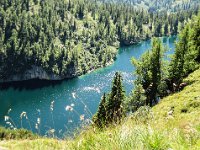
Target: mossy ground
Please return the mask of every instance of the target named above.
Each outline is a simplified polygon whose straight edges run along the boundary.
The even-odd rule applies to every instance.
[[[78,149],[84,150],[88,149],[97,150],[128,150],[137,149],[146,150],[144,149],[153,150],[166,150],[164,149],[173,150],[200,150],[200,69],[193,73],[188,76],[185,80],[189,85],[184,88],[181,92],[173,94],[163,99],[159,104],[155,106],[151,109],[150,114],[142,111],[128,117],[119,125],[113,126],[101,131],[91,127],[84,131],[74,139],[59,140],[53,139],[44,138],[40,138],[32,140],[5,140],[0,142],[0,146],[9,149],[28,149],[26,150],[35,149],[49,150],[54,149]],[[136,117],[138,113],[140,113],[141,117]]]

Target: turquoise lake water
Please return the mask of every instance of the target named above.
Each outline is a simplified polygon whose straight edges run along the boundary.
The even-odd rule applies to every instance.
[[[34,132],[38,132],[42,135],[49,135],[53,128],[57,137],[61,137],[66,134],[72,133],[82,125],[89,123],[92,116],[97,110],[102,94],[110,90],[113,76],[116,71],[121,71],[123,78],[123,84],[127,94],[131,92],[133,85],[134,76],[133,74],[134,68],[130,61],[132,56],[138,58],[146,51],[151,48],[151,41],[149,40],[132,46],[120,48],[117,58],[113,65],[106,67],[76,78],[62,81],[46,81],[34,80],[23,82],[18,82],[10,84],[6,84],[0,85],[0,125],[8,127],[3,117],[8,114],[8,110],[11,109],[9,115],[14,123],[17,128],[23,127],[24,128],[30,129]],[[162,38],[163,43],[168,47],[168,51],[166,53],[166,57],[174,52],[174,43],[177,37],[171,37],[167,38]],[[21,112],[26,112],[28,119],[24,117],[20,118]],[[35,128],[38,118],[40,118],[40,124],[37,129]],[[52,102],[53,110],[50,109]]]

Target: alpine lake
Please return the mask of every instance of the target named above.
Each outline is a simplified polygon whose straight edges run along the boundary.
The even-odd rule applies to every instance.
[[[92,116],[96,113],[101,97],[105,91],[107,93],[111,90],[112,80],[116,71],[121,72],[123,79],[123,85],[127,95],[129,94],[134,87],[133,83],[134,77],[133,73],[135,69],[131,62],[132,57],[139,59],[143,53],[151,48],[151,40],[147,40],[131,46],[120,48],[118,53],[117,58],[113,64],[107,67],[99,69],[87,74],[80,76],[76,78],[59,81],[55,81],[33,80],[9,83],[0,84],[0,126],[18,128],[25,128],[41,135],[48,136],[53,136],[61,138],[67,135],[71,135],[83,126],[90,124]],[[165,54],[166,60],[170,59],[170,55],[174,53],[175,42],[177,38],[175,35],[170,37],[162,37],[163,44],[168,48],[167,52]],[[5,121],[5,116],[9,116],[9,119]]]

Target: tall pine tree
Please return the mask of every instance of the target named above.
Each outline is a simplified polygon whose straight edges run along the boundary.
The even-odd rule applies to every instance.
[[[125,98],[125,93],[123,89],[122,82],[122,78],[120,74],[121,73],[116,72],[113,81],[112,88],[110,94],[109,93],[106,97],[106,94],[103,95],[97,112],[94,116],[93,119],[94,124],[100,128],[112,123],[117,123],[121,121],[125,114],[124,112],[124,108],[123,106]]]
[[[97,113],[93,116],[93,120],[94,124],[95,124],[99,127],[101,128],[105,126],[106,124],[106,119],[107,115],[106,108],[106,94],[104,93],[101,99]]]
[[[106,105],[107,109],[107,121],[110,122],[115,122],[120,121],[123,116],[124,116],[123,103],[123,102],[125,98],[125,96],[122,84],[122,78],[120,73],[116,72],[114,77],[111,93],[109,95],[108,100]]]
[[[154,38],[152,44],[153,42],[152,46],[152,50],[151,59],[150,58],[151,64],[150,62],[151,66],[150,71],[152,75],[152,83],[150,84],[150,88],[151,88],[150,92],[148,96],[149,96],[149,103],[151,107],[153,103],[157,103],[157,99],[158,87],[159,83],[160,85],[161,79],[161,69],[162,61],[164,50],[163,50],[161,41],[157,38]]]
[[[180,34],[179,36],[179,40],[176,44],[176,47],[175,52],[172,59],[170,66],[169,73],[170,73],[170,77],[173,81],[174,82],[178,84],[181,82],[184,75],[184,63],[185,59],[184,59],[186,52],[187,54],[188,46],[188,35],[189,27],[188,24]]]

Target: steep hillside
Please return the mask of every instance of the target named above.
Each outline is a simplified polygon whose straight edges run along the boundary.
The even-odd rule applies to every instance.
[[[136,9],[132,6],[121,4],[111,3],[99,3],[99,1],[89,0],[45,0],[21,0],[9,1],[5,0],[0,2],[0,81],[18,81],[36,78],[52,80],[57,80],[65,78],[69,78],[86,73],[91,70],[108,65],[116,58],[118,45],[129,45],[139,41],[147,39],[153,36],[159,36],[177,34],[179,29],[183,27],[185,23],[190,19],[192,15],[197,13],[196,7],[186,11],[180,11],[176,13],[169,13],[165,11],[157,13],[150,13],[146,10],[140,8]]]
[[[80,135],[74,139],[58,140],[43,138],[44,139],[26,140],[21,140],[1,141],[0,144],[2,147],[10,149],[43,149],[82,149],[80,150],[89,149],[97,149],[95,150],[104,149],[108,150],[113,149],[117,150],[120,149],[142,149],[155,149],[153,150],[170,149],[176,150],[185,149],[196,150],[200,149],[200,89],[200,69],[191,74],[184,80],[188,85],[180,92],[169,96],[161,100],[158,105],[155,106],[151,109],[144,107],[140,109],[134,114],[130,115],[130,117],[126,118],[121,125],[113,126],[103,131],[100,131],[94,128],[90,128],[82,131]]]
[[[152,12],[153,11],[158,11],[167,10],[173,12],[179,11],[182,10],[186,10],[191,8],[195,8],[199,7],[199,1],[197,0],[106,0],[108,1],[116,2],[121,3],[132,5],[136,7],[140,7],[144,9],[146,9]]]

